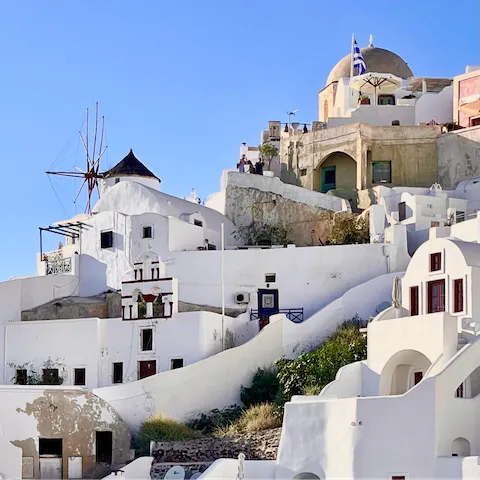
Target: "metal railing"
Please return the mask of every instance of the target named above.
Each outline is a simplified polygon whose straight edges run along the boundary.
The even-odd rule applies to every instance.
[[[280,309],[274,314],[285,314],[288,319],[294,323],[302,323],[304,319],[304,308],[293,308],[291,309]],[[258,310],[253,310],[253,308],[250,312],[250,320],[259,320],[261,315],[260,315]]]
[[[72,266],[71,257],[67,258],[64,258],[56,260],[46,262],[47,266],[46,275],[50,275],[65,274],[72,272]]]

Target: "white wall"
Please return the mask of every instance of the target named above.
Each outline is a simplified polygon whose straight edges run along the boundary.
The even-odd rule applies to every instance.
[[[393,279],[398,273],[380,275],[350,289],[344,295],[330,303],[299,325],[287,321],[284,326],[283,346],[284,354],[289,358],[294,358],[300,353],[320,344],[329,334],[333,333],[342,322],[350,320],[356,315],[368,322],[370,316],[382,310],[391,303],[391,293]]]
[[[157,372],[170,371],[172,359],[184,359],[184,365],[189,365],[221,351],[222,323],[221,315],[209,312],[184,312],[167,319],[123,321],[117,318],[101,319],[96,318],[72,320],[35,321],[12,323],[0,327],[0,357],[4,366],[0,372],[0,384],[12,384],[15,376],[15,369],[25,365],[28,370],[30,365],[39,373],[44,362],[50,359],[56,364],[53,368],[59,368],[60,375],[65,377],[64,385],[74,385],[74,368],[86,368],[86,388],[91,389],[112,384],[113,362],[123,362],[124,382],[137,381],[138,362],[142,360],[156,360]],[[231,331],[235,345],[242,345],[258,332],[250,322],[249,316],[245,314],[236,318],[224,317],[224,332]],[[142,352],[140,346],[140,331],[145,327],[154,329],[153,351]]]
[[[378,244],[268,249],[230,250],[225,251],[224,258],[225,306],[230,307],[236,306],[234,294],[240,292],[250,292],[250,308],[257,308],[257,289],[266,288],[265,273],[276,273],[276,283],[269,283],[271,289],[279,289],[279,300],[280,308],[304,308],[304,318],[307,318],[328,303],[342,295],[349,289],[374,277],[387,273],[390,267],[392,271],[405,269],[406,264],[388,266],[384,252],[392,253],[395,247]],[[204,305],[221,306],[221,251],[203,251],[201,252],[176,252],[174,259],[166,266],[167,274],[179,279],[179,300]]]
[[[53,275],[16,279],[0,283],[0,324],[15,321],[21,321],[21,312],[44,304],[58,298],[76,295],[92,295],[102,293],[105,289],[105,283],[100,272],[102,268],[92,259],[85,258],[81,263],[82,282],[77,275]],[[92,270],[88,269],[93,266]]]
[[[7,480],[17,480],[22,478],[22,451],[20,447],[15,446],[7,439],[3,438],[3,431],[0,435],[0,478]]]
[[[161,413],[171,418],[184,420],[200,413],[240,402],[240,385],[249,385],[254,374],[258,368],[271,366],[275,360],[282,355],[282,321],[276,321],[265,327],[257,336],[245,344],[237,348],[227,350],[216,355],[178,370],[169,371],[128,384],[96,389],[94,393],[109,403],[135,431],[141,422],[151,415]]]
[[[133,175],[117,175],[119,176],[114,176],[101,180],[102,190],[102,196],[106,189],[115,185],[120,182],[124,182],[127,181],[131,182],[135,182],[156,190],[160,190],[160,182],[158,179],[151,177],[145,177]]]
[[[424,93],[417,101],[415,107],[415,125],[422,123],[428,123],[432,120],[439,124],[453,122],[453,112],[452,108],[453,102],[453,83],[438,93]]]
[[[391,126],[393,120],[400,120],[400,126],[411,126],[415,125],[415,106],[381,105],[359,105],[357,108],[351,111],[351,116],[342,118],[329,118],[327,124],[328,128],[355,123],[363,123],[374,126]]]
[[[205,239],[204,228],[173,217],[168,217],[169,250],[172,252],[187,250],[195,250],[199,247],[204,247]]]

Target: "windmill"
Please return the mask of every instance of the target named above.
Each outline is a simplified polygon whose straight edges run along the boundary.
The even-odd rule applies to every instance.
[[[95,128],[93,136],[93,151],[90,151],[89,144],[89,109],[86,110],[86,130],[84,136],[80,130],[79,135],[86,154],[86,167],[84,171],[77,167],[73,167],[78,171],[45,171],[49,175],[55,175],[78,178],[83,178],[83,181],[75,198],[74,203],[76,202],[85,185],[87,189],[87,201],[85,213],[91,215],[91,198],[95,189],[99,195],[99,180],[103,176],[99,172],[100,164],[100,160],[108,147],[103,145],[104,133],[104,116],[101,117],[101,132],[99,142],[99,147],[97,153],[97,140],[99,123],[98,114],[98,103],[97,101],[95,112]]]

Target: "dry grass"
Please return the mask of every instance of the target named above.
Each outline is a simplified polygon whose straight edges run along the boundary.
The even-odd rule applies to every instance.
[[[226,427],[216,430],[215,435],[218,436],[230,436],[245,433],[256,432],[269,429],[278,428],[282,426],[283,414],[282,408],[270,403],[264,403],[266,404],[255,405],[246,410],[242,415],[239,420]]]

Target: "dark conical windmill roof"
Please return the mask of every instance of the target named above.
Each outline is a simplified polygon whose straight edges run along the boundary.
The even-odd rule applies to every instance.
[[[106,178],[123,175],[134,175],[146,177],[151,177],[160,180],[157,176],[152,173],[145,165],[136,158],[134,154],[132,148],[127,156],[123,158],[120,162],[108,171],[104,172],[103,177]]]

